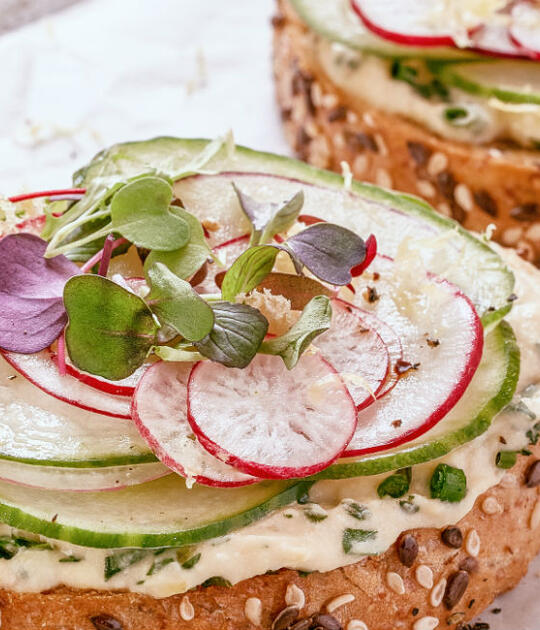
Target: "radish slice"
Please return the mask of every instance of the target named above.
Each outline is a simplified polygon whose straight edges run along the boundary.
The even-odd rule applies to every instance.
[[[389,354],[380,335],[362,317],[362,312],[356,307],[340,299],[332,299],[332,320],[330,329],[315,339],[313,343],[327,360],[331,361],[333,366],[339,373],[346,385],[358,410],[363,409],[373,402],[385,384],[389,369]]]
[[[37,387],[52,396],[75,406],[84,409],[104,415],[119,418],[130,418],[130,398],[112,395],[88,386],[70,374],[61,376],[52,354],[48,349],[36,354],[26,355],[9,352],[1,352],[8,363]]]
[[[480,53],[501,58],[517,58],[530,57],[529,53],[512,39],[510,30],[507,24],[495,23],[491,24],[486,24],[475,30],[471,37],[471,49]]]
[[[370,269],[377,273],[377,279],[362,277],[352,280],[357,291],[354,301],[388,324],[400,337],[405,351],[404,360],[393,368],[401,374],[394,388],[378,401],[358,414],[358,427],[344,456],[354,456],[381,451],[403,444],[426,432],[447,414],[463,395],[479,364],[483,348],[483,329],[477,314],[469,299],[454,285],[433,275],[428,275],[410,261],[399,265],[389,258],[377,256]]]
[[[208,270],[204,281],[199,284],[195,287],[196,291],[202,294],[213,293],[220,293],[220,289],[217,285],[215,281],[217,274],[228,269],[236,259],[248,248],[249,242],[249,235],[244,235],[225,242],[213,248],[213,251],[225,266],[221,267],[214,262],[208,265]]]
[[[338,458],[346,447],[356,427],[356,409],[350,394],[334,368],[318,354],[304,354],[292,371],[288,371],[280,357],[259,355],[244,369],[228,368],[213,362],[199,362],[192,370],[188,385],[188,419],[202,446],[217,458],[248,474],[271,479],[299,478],[313,474],[325,468]]]
[[[512,10],[512,23],[510,27],[510,37],[514,43],[527,51],[532,58],[536,59],[540,59],[540,9],[537,5],[527,2],[520,2],[515,5]]]
[[[98,468],[69,468],[49,466],[30,465],[13,461],[0,460],[0,480],[19,485],[47,490],[81,492],[113,491],[148,482],[168,475],[172,472],[160,463],[151,463],[132,466],[121,466]]]
[[[187,419],[187,384],[193,364],[158,362],[148,369],[137,386],[132,405],[132,417],[141,435],[158,458],[169,468],[184,477],[191,478],[202,485],[212,486],[231,487],[251,484],[259,480],[251,476],[242,474],[208,454],[196,440]]]

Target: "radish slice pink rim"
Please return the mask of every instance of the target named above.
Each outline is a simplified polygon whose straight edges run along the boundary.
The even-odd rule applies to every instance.
[[[42,384],[34,373],[30,374],[29,370],[22,367],[21,363],[31,359],[37,357],[37,354],[31,355],[18,355],[20,354],[0,350],[0,353],[7,362],[19,373],[39,389],[49,395],[56,399],[81,409],[102,415],[108,416],[112,418],[131,419],[131,415],[129,409],[130,402],[128,397],[113,396],[87,386],[76,378],[68,374],[62,377],[58,371],[57,366],[53,359],[50,355],[48,349],[42,352],[43,357],[47,357],[53,367],[58,373],[59,378],[69,385],[71,378],[75,385],[88,388],[88,396],[98,396],[103,398],[103,404],[95,405],[83,401],[70,398],[69,394],[64,388],[63,382],[58,389],[49,387]],[[126,412],[119,412],[111,411],[109,407],[117,405],[119,409],[125,407]],[[105,409],[105,401],[109,395],[110,401]]]
[[[148,369],[138,383],[132,400],[131,413],[132,418],[140,434],[155,455],[164,465],[184,478],[190,477],[198,484],[213,487],[231,488],[254,484],[261,480],[254,477],[242,474],[231,468],[230,473],[230,478],[226,479],[228,472],[224,464],[210,455],[194,440],[189,440],[190,450],[189,456],[194,454],[198,463],[202,463],[207,469],[212,468],[214,461],[216,466],[216,474],[213,478],[204,474],[188,474],[181,460],[185,453],[180,450],[175,449],[171,439],[166,433],[171,430],[164,424],[171,421],[176,424],[175,428],[184,438],[188,438],[192,432],[187,420],[187,389],[184,384],[184,392],[181,397],[185,398],[182,407],[177,409],[171,393],[166,396],[162,396],[159,402],[163,404],[172,403],[171,408],[166,410],[166,415],[160,415],[160,410],[156,408],[156,392],[146,392],[150,380],[158,376],[157,381],[162,387],[166,381],[159,373],[164,369],[169,370],[175,370],[175,365],[171,363],[157,362]],[[191,365],[179,364],[177,369],[186,369],[191,370]],[[148,400],[147,396],[152,396],[152,400]]]
[[[82,188],[77,189],[56,189],[22,194],[10,197],[7,199],[12,203],[17,203],[38,198],[63,197],[77,197],[82,196],[86,193],[86,189]]]
[[[472,349],[458,377],[458,381],[449,394],[425,420],[420,426],[415,429],[403,433],[397,437],[382,444],[364,448],[348,448],[342,457],[357,457],[394,448],[409,442],[422,435],[432,428],[454,407],[464,394],[478,367],[482,357],[484,341],[484,330],[480,319],[472,302],[460,289],[450,282],[428,271],[427,277],[437,283],[448,287],[456,298],[461,300],[469,307],[472,320],[471,330],[472,334],[471,343]],[[370,413],[370,407],[361,413]],[[381,258],[392,261],[389,257],[381,256]],[[385,398],[383,398],[381,404],[384,404]],[[359,414],[359,424],[362,415]]]
[[[242,472],[266,479],[287,479],[307,477],[327,467],[340,457],[355,431],[357,414],[352,397],[333,366],[319,354],[304,354],[292,372],[288,372],[279,356],[257,355],[247,368],[239,370],[208,362],[198,362],[191,372],[188,383],[188,420],[200,444],[213,456]]]

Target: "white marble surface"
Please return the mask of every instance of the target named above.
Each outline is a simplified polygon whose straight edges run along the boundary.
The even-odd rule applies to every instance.
[[[284,153],[290,152],[283,138],[274,99],[270,59],[270,19],[273,8],[272,0],[134,0],[89,0],[0,37],[0,191],[7,195],[20,192],[69,185],[72,172],[106,144],[166,134],[193,137],[212,137],[232,128],[238,141],[256,148]],[[536,593],[540,585],[540,559],[536,560],[522,586],[498,600],[481,618],[494,630],[540,630],[540,600]],[[503,610],[497,616],[489,611],[498,606]]]

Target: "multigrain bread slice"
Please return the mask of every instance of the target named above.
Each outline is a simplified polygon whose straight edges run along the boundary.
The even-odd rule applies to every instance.
[[[518,464],[506,473],[501,483],[480,496],[471,512],[455,525],[460,532],[429,529],[414,530],[403,534],[393,547],[380,556],[366,558],[356,564],[324,573],[300,574],[296,571],[284,570],[246,580],[232,587],[214,586],[196,589],[186,594],[160,599],[133,593],[80,591],[64,588],[41,594],[0,591],[1,630],[234,630],[274,630],[320,628],[327,630],[397,630],[432,630],[436,627],[456,629],[485,609],[497,595],[515,586],[526,572],[528,564],[540,549],[540,445],[532,448],[532,455],[519,457]],[[309,619],[297,627],[293,623]]]
[[[314,51],[314,35],[301,21],[287,0],[279,0],[277,16],[273,19],[274,33],[274,70],[277,94],[287,139],[299,157],[319,167],[341,171],[343,160],[349,164],[355,178],[423,197],[440,212],[457,220],[470,230],[483,231],[491,223],[497,224],[495,238],[505,245],[514,247],[528,260],[540,266],[540,152],[496,145],[476,146],[443,139],[419,125],[399,116],[391,115],[357,100],[352,101],[332,83],[318,64]]]

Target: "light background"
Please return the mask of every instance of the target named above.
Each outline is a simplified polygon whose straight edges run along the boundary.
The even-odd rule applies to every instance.
[[[69,186],[72,172],[105,146],[118,141],[142,139],[158,135],[174,135],[190,137],[213,137],[233,128],[237,142],[264,150],[291,153],[283,138],[274,98],[271,69],[271,30],[272,0],[88,0],[0,37],[0,193],[10,195],[26,191]],[[540,630],[540,599],[536,593],[540,584],[540,559],[536,560],[525,583],[489,608],[502,607],[498,616],[488,611],[481,618],[494,630]],[[0,10],[8,4],[30,4],[29,0],[0,0]],[[66,4],[73,0],[36,0],[38,4]]]

